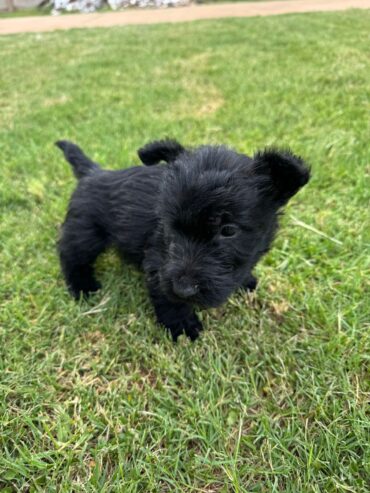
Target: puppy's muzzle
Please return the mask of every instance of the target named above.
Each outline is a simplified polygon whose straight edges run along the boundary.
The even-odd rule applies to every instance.
[[[188,299],[196,295],[199,290],[199,286],[191,281],[191,280],[183,276],[178,279],[172,281],[172,288],[175,295],[182,299]]]

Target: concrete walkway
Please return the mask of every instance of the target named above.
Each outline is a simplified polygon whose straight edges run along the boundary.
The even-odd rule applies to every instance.
[[[0,35],[30,32],[42,32],[75,28],[88,28],[159,23],[185,22],[203,19],[211,19],[231,17],[244,17],[276,15],[280,14],[325,11],[339,11],[353,8],[370,9],[370,0],[287,0],[283,1],[257,2],[194,5],[184,7],[154,10],[135,9],[116,12],[53,16],[31,17],[0,19]]]

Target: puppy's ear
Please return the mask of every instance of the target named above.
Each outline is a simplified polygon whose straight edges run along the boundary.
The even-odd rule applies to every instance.
[[[302,158],[294,154],[289,150],[279,150],[271,148],[256,152],[253,158],[253,170],[255,174],[268,177],[268,189],[275,192],[277,200],[282,203],[286,203],[302,187],[309,181],[310,175],[310,170]]]
[[[179,155],[185,151],[185,148],[175,140],[167,139],[166,140],[154,141],[147,144],[143,147],[138,150],[138,155],[143,164],[148,166],[157,164],[162,161],[169,163],[174,161]]]

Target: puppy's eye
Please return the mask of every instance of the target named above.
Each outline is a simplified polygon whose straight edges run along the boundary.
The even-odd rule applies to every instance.
[[[234,236],[237,234],[238,230],[238,228],[234,225],[226,225],[222,227],[220,231],[220,235],[223,237],[229,238]]]

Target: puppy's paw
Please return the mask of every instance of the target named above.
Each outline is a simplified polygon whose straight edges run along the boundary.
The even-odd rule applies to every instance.
[[[248,291],[253,291],[256,289],[258,282],[257,278],[251,274],[250,274],[245,280],[242,285],[242,288]]]
[[[185,319],[179,320],[166,324],[166,327],[170,332],[174,342],[176,342],[179,336],[184,333],[194,342],[199,336],[199,334],[203,327],[197,316],[194,314]]]
[[[90,294],[91,294],[101,289],[102,286],[100,282],[94,279],[89,279],[88,281],[84,279],[84,282],[79,283],[79,285],[70,286],[69,288],[72,295],[76,300],[78,300],[82,297],[84,298],[88,298]]]

